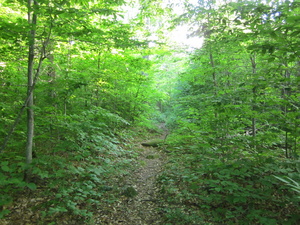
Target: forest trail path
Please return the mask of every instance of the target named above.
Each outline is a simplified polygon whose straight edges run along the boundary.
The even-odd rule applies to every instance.
[[[109,214],[105,216],[105,222],[100,224],[119,225],[149,225],[162,224],[162,214],[158,211],[162,204],[159,199],[158,186],[157,188],[156,180],[157,176],[162,172],[164,163],[166,162],[166,157],[161,148],[147,147],[141,145],[141,143],[149,141],[150,137],[148,140],[139,141],[135,144],[135,148],[140,152],[137,162],[141,164],[136,170],[126,177],[124,191],[124,196],[114,205],[112,210]],[[166,130],[164,130],[165,133],[159,137],[154,137],[163,139],[166,135]]]

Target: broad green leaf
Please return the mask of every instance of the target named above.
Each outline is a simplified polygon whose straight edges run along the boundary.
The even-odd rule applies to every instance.
[[[36,190],[37,188],[36,184],[32,183],[30,183],[26,184],[27,187],[32,190]]]

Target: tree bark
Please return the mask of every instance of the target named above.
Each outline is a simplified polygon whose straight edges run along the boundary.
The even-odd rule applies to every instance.
[[[212,75],[214,86],[216,89],[217,87],[217,83],[216,76],[215,65],[212,52],[211,48],[210,47],[210,52],[209,54],[210,58],[210,62],[212,69],[213,70]]]
[[[33,11],[34,6],[37,6],[37,2],[33,0],[28,0],[28,22],[31,27],[30,31],[29,32],[29,43],[28,64],[28,68],[27,72],[28,82],[27,95],[28,93],[27,112],[27,136],[26,151],[25,155],[26,159],[26,169],[24,175],[24,179],[26,182],[30,182],[31,172],[30,166],[32,162],[33,139],[34,135],[34,120],[33,97],[34,95],[33,90],[34,78],[33,80],[34,74],[34,65],[35,49],[34,51],[35,45],[35,39],[36,31],[37,17],[36,13]]]
[[[256,124],[256,119],[257,118],[253,117],[251,119],[252,124],[251,125],[253,141],[252,142],[252,146],[255,150],[256,146],[255,139],[257,131]],[[255,85],[252,89],[253,98],[253,102],[252,109],[255,113],[257,109],[256,103],[258,102],[256,101],[257,95],[257,89]],[[256,64],[255,55],[251,55],[250,57],[252,68],[252,73],[254,77],[256,74],[256,69],[257,71]]]

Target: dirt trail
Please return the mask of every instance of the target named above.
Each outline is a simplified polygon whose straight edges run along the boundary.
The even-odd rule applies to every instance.
[[[124,196],[118,203],[114,205],[112,211],[106,217],[105,222],[100,224],[119,225],[148,225],[163,224],[162,215],[159,210],[161,203],[158,196],[158,189],[156,185],[156,179],[162,170],[166,157],[160,148],[149,147],[145,147],[140,144],[136,147],[140,150],[140,155],[137,161],[142,165],[131,174],[128,176],[125,182],[127,186],[137,192],[131,194],[135,196]]]

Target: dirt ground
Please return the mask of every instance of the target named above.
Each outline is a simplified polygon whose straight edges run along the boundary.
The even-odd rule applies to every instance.
[[[125,197],[120,199],[117,203],[113,205],[113,212],[100,217],[102,217],[94,224],[125,225],[148,225],[163,224],[163,218],[161,210],[162,202],[159,198],[159,192],[156,181],[157,176],[162,172],[164,164],[166,161],[166,156],[163,151],[163,147],[146,147],[142,145],[142,142],[138,142],[136,147],[140,153],[137,161],[141,165],[127,177],[125,182],[129,193]],[[162,128],[165,132],[158,138],[165,139],[167,132],[162,125]]]
[[[105,215],[106,219],[106,224],[115,225],[119,224],[126,225],[145,225],[162,224],[162,216],[159,210],[160,204],[158,197],[158,190],[156,186],[156,179],[157,175],[161,172],[164,161],[164,155],[156,149],[152,147],[140,147],[144,149],[138,160],[141,162],[142,166],[129,176],[126,182],[129,188],[129,191],[134,189],[133,193],[129,193],[121,200],[113,206],[113,212],[109,215]],[[103,223],[103,219],[99,218]],[[97,224],[101,224],[100,220]]]

